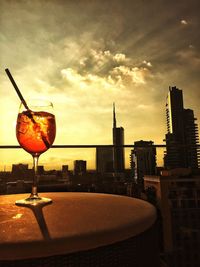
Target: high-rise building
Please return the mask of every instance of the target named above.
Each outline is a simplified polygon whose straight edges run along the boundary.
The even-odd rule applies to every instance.
[[[153,141],[146,141],[140,140],[142,141],[138,141],[134,142],[134,148],[131,152],[130,159],[131,172],[136,182],[143,184],[143,177],[148,174],[150,175],[154,175],[156,170],[156,149],[153,145]]]
[[[164,162],[165,168],[172,169],[172,168],[183,167],[198,168],[199,164],[199,148],[197,145],[199,140],[198,137],[198,127],[195,121],[196,119],[192,110],[190,109],[184,109],[183,100],[183,95],[181,90],[175,87],[169,87],[169,90],[166,103],[167,132],[165,139],[166,143],[166,150],[164,158]]]
[[[184,129],[186,134],[185,135],[185,142],[187,145],[186,164],[187,162],[188,167],[194,168],[198,168],[199,166],[199,157],[200,149],[198,149],[197,145],[199,142],[198,131],[198,127],[196,123],[195,124],[196,117],[195,119],[193,110],[189,109],[184,109],[184,124],[185,128]]]
[[[113,104],[113,145],[115,146],[114,149],[113,160],[114,160],[113,164],[113,168],[115,173],[123,173],[125,169],[125,164],[124,149],[123,144],[124,146],[124,128],[122,127],[117,127],[115,109],[115,104]]]
[[[109,173],[113,173],[113,148],[111,147],[97,147],[96,150],[96,169],[98,173],[102,174]]]
[[[125,168],[124,149],[123,144],[124,146],[124,131],[123,127],[117,127],[115,109],[115,104],[113,104],[113,126],[112,130],[113,138],[113,143],[114,147],[97,147],[96,150],[96,168],[97,172],[103,174],[107,173],[107,174],[111,173],[120,176],[124,173]]]

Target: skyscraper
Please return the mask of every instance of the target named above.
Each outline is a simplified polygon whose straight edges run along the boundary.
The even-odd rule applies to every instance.
[[[132,174],[134,178],[138,183],[143,184],[143,179],[144,175],[154,175],[156,171],[156,149],[153,145],[153,141],[146,141],[140,140],[142,141],[138,141],[134,142],[135,148],[131,152],[130,158],[130,162]]]
[[[113,164],[114,172],[124,172],[125,167],[124,152],[124,147],[122,147],[124,144],[124,128],[122,127],[117,127],[115,109],[115,104],[113,104],[113,144],[115,147],[114,146],[113,160]]]
[[[113,104],[113,126],[112,130],[113,138],[113,143],[114,147],[98,147],[96,150],[96,168],[97,172],[102,174],[109,173],[118,173],[119,177],[123,172],[124,174],[125,166],[125,162],[124,149],[123,144],[124,146],[124,128],[122,127],[117,127],[115,109],[115,104]]]
[[[183,95],[181,90],[175,87],[169,87],[169,90],[166,103],[167,132],[165,140],[166,142],[166,150],[164,158],[164,164],[166,168],[171,169],[169,168],[185,167],[198,168],[199,162],[198,153],[199,149],[197,146],[199,140],[198,137],[198,128],[195,122],[194,114],[191,109],[184,109],[183,100]]]
[[[195,122],[196,118],[194,118],[194,114],[193,110],[189,109],[184,109],[184,116],[185,134],[186,132],[185,138],[185,142],[187,145],[187,154],[186,161],[188,166],[192,168],[198,168],[199,166],[199,153],[200,151],[198,147],[197,148],[197,143],[199,143],[198,132],[198,127],[196,123]]]

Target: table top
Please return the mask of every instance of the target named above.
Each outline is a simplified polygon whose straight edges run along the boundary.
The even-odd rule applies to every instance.
[[[27,198],[27,194],[6,195],[0,196],[0,260],[21,259],[65,254],[80,251],[87,250],[121,241],[139,234],[143,232],[152,226],[156,219],[156,210],[152,205],[145,201],[133,198],[117,195],[90,193],[74,193],[68,192],[62,193],[41,193],[40,196],[51,198],[53,203],[43,207],[37,206],[31,208],[15,206],[15,201],[20,199]]]

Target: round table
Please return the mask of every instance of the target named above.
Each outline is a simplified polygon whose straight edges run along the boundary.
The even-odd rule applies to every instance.
[[[14,204],[16,200],[27,197],[27,194],[6,195],[0,196],[0,266],[8,266],[11,262],[22,266],[23,261],[28,264],[28,260],[44,259],[66,255],[82,255],[87,254],[87,258],[100,250],[113,247],[117,244],[123,244],[128,240],[139,239],[145,233],[152,232],[148,229],[154,229],[156,218],[156,210],[152,205],[145,201],[124,196],[92,193],[76,193],[66,192],[64,193],[41,193],[41,196],[47,197],[53,200],[52,204],[45,206],[19,207]],[[65,266],[83,266],[71,263],[67,265],[65,261]],[[98,266],[92,263],[84,266]],[[99,266],[107,266],[105,261],[105,265],[97,265]],[[149,240],[144,240],[144,244]],[[40,266],[38,263],[34,266]]]

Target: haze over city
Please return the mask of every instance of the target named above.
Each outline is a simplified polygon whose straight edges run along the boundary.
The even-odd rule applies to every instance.
[[[54,104],[57,126],[56,144],[112,144],[112,103],[116,103],[117,125],[125,128],[125,144],[132,144],[137,140],[151,140],[158,144],[163,143],[166,131],[165,105],[168,88],[175,85],[184,91],[184,107],[193,109],[196,117],[200,119],[199,101],[200,93],[199,89],[200,83],[199,69],[200,65],[199,1],[141,1],[137,0],[131,1],[39,1],[11,1],[1,0],[0,5],[1,12],[0,17],[1,30],[0,35],[0,81],[1,87],[0,110],[0,145],[17,145],[15,126],[19,104],[19,100],[13,88],[4,71],[8,66],[25,98],[36,97],[42,97],[51,100]],[[73,157],[94,161],[94,155],[86,155],[86,151],[75,149],[73,151],[52,149],[42,155],[40,160],[45,166],[50,162],[55,165],[66,163]],[[0,150],[0,170],[6,164],[25,162],[31,162],[31,156],[22,150],[13,152]]]

